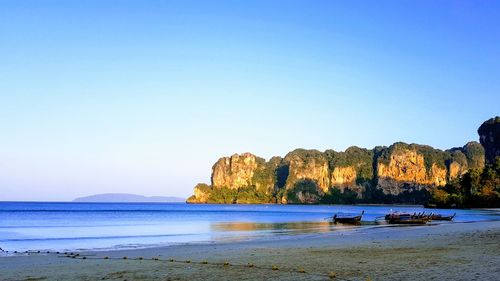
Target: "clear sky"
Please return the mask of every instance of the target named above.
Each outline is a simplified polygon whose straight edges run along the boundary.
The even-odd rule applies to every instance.
[[[0,200],[70,200],[79,196],[108,192],[126,192],[147,195],[189,196],[195,183],[209,181],[212,164],[221,156],[249,151],[266,158],[300,148],[343,150],[352,145],[370,148],[399,141],[426,144],[445,150],[478,139],[476,130],[483,121],[500,113],[500,1],[272,1],[186,1],[102,1],[0,0]]]

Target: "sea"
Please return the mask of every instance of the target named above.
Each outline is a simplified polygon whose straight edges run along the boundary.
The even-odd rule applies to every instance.
[[[105,250],[154,247],[185,243],[206,243],[284,237],[342,231],[348,232],[356,228],[389,227],[379,218],[391,211],[438,213],[445,215],[456,213],[455,222],[431,222],[431,224],[441,223],[474,222],[500,219],[498,210],[450,210],[426,209],[420,206],[372,205],[220,205],[173,203],[90,203],[56,202],[0,202],[0,247],[4,252],[41,251]],[[361,224],[357,226],[330,223],[329,217],[336,213],[349,214],[358,214],[365,211]]]

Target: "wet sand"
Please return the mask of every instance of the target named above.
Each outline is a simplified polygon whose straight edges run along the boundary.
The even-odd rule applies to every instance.
[[[355,230],[351,232],[342,232],[268,238],[260,240],[222,243],[177,245],[167,247],[117,251],[79,252],[79,256],[72,258],[63,254],[45,253],[20,254],[0,258],[0,280],[267,280],[271,279],[276,280],[496,280],[500,273],[500,221],[493,222],[453,223],[431,226],[386,227]],[[249,268],[248,263],[254,266]]]

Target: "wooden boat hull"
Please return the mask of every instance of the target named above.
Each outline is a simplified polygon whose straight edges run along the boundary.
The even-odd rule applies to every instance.
[[[333,222],[334,221],[336,223],[348,223],[352,224],[359,223],[361,220],[361,216],[356,216],[358,217],[348,218],[334,218]]]
[[[429,221],[426,219],[389,219],[388,222],[390,224],[425,224]]]
[[[444,221],[452,221],[454,218],[456,214],[456,213],[454,214],[450,216],[448,216],[434,215],[430,217],[431,220]]]
[[[336,214],[332,217],[334,223],[354,224],[356,224],[360,223],[360,222],[364,213],[364,211],[362,211],[360,215],[354,216],[338,216],[338,214]]]
[[[413,214],[403,213],[396,213],[394,214],[388,214],[385,216],[385,220],[390,224],[425,224],[431,220],[430,216],[422,214]]]

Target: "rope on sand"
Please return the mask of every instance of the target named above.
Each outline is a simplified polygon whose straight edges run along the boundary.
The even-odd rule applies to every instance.
[[[53,254],[60,255],[57,257],[66,258],[88,260],[116,260],[139,261],[165,262],[169,263],[186,264],[213,266],[218,266],[226,268],[242,268],[263,270],[276,271],[308,275],[309,276],[322,277],[333,280],[349,280],[347,279],[339,278],[335,272],[324,273],[318,272],[313,272],[306,270],[302,267],[296,268],[298,269],[283,267],[278,267],[278,265],[266,266],[257,265],[252,263],[243,264],[231,263],[227,260],[220,262],[210,262],[205,259],[200,261],[196,261],[189,259],[180,260],[172,258],[162,259],[159,257],[154,257],[147,259],[143,257],[129,258],[127,256],[119,257],[112,257],[106,256],[100,257],[93,255],[81,255],[78,253],[71,252],[31,251],[26,251],[23,253],[34,254]],[[371,278],[367,276],[366,280],[371,280]]]
[[[339,278],[335,272],[324,273],[307,271],[302,267],[297,269],[282,267],[278,267],[277,265],[267,266],[262,266],[251,263],[243,264],[231,263],[227,260],[220,262],[210,262],[207,260],[196,261],[188,259],[180,260],[172,258],[162,259],[158,257],[154,257],[150,259],[146,259],[142,257],[133,258],[123,257],[107,257],[109,256],[102,257],[78,256],[74,255],[69,255],[59,256],[62,257],[66,257],[76,259],[105,260],[118,260],[141,261],[150,261],[183,264],[203,265],[210,266],[217,266],[227,268],[242,268],[264,270],[286,272],[291,273],[304,274],[310,276],[320,277],[324,277],[329,279],[342,280],[349,280],[345,279]]]

